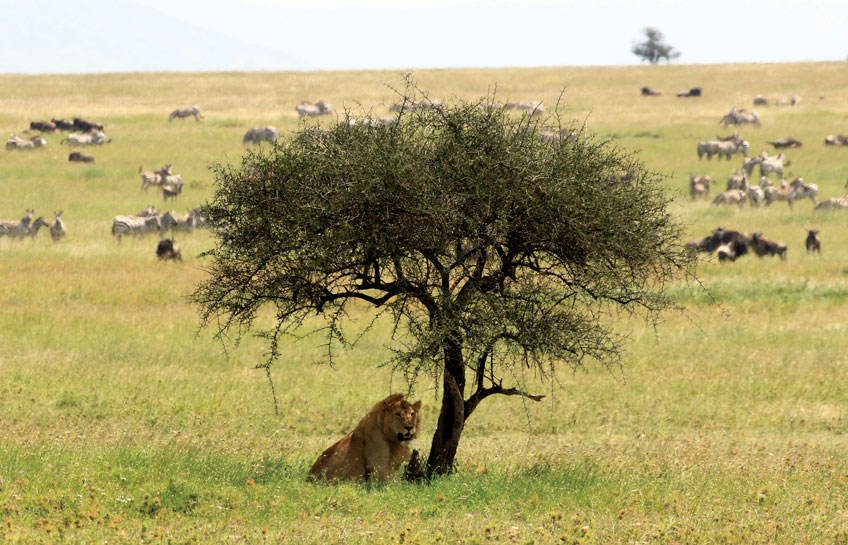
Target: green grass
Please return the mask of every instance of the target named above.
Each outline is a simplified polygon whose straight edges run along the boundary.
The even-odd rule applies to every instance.
[[[334,369],[321,364],[326,355],[318,337],[287,341],[273,372],[281,411],[275,415],[264,373],[252,368],[264,359],[265,347],[251,336],[226,351],[209,330],[198,331],[197,311],[185,298],[204,276],[202,252],[213,244],[207,231],[177,236],[185,263],[158,263],[151,238],[128,238],[118,245],[109,232],[112,217],[154,205],[182,213],[212,196],[211,164],[241,161],[241,137],[249,126],[273,124],[285,135],[297,127],[295,103],[322,98],[341,109],[385,115],[403,78],[392,72],[137,74],[81,76],[0,76],[0,130],[21,133],[30,120],[80,116],[104,122],[112,143],[92,150],[96,165],[71,165],[56,133],[43,151],[0,153],[0,218],[17,220],[27,207],[52,220],[52,211],[63,209],[69,236],[55,245],[44,231],[34,240],[0,242],[0,541],[16,543],[746,543],[848,543],[848,459],[848,384],[845,380],[848,342],[848,215],[813,213],[810,201],[761,209],[718,209],[688,200],[688,174],[710,174],[721,186],[739,161],[697,161],[697,141],[732,132],[716,123],[733,105],[749,108],[756,93],[770,99],[797,94],[803,98],[798,108],[757,107],[763,127],[740,129],[756,154],[772,139],[791,135],[805,142],[803,149],[786,151],[793,164],[785,174],[819,184],[821,198],[846,194],[845,150],[823,147],[824,135],[841,132],[848,112],[848,75],[842,62],[806,64],[416,71],[417,82],[436,99],[479,98],[496,85],[499,100],[543,100],[550,111],[563,88],[564,115],[638,153],[650,169],[664,174],[674,210],[694,239],[721,225],[785,241],[790,247],[787,261],[749,256],[725,266],[707,258],[698,269],[708,293],[693,285],[674,286],[670,292],[686,311],[668,314],[657,329],[623,317],[616,326],[631,337],[620,369],[591,364],[579,371],[562,370],[555,385],[524,377],[546,399],[538,405],[513,398],[489,398],[469,422],[460,445],[458,473],[429,485],[330,486],[307,484],[304,476],[319,452],[351,428],[373,401],[407,386],[380,364],[389,359],[390,325],[380,320],[355,349],[337,354]],[[140,191],[139,165],[152,169],[171,162],[187,183],[180,200],[166,206],[157,190]],[[434,382],[424,379],[415,388],[423,403],[423,433],[414,446],[426,450],[440,410]],[[197,103],[206,120],[166,121],[173,107]],[[823,255],[809,257],[802,247],[806,228],[821,228]],[[697,85],[705,87],[700,99],[677,99],[674,92]],[[372,315],[362,306],[352,327],[364,328]],[[663,90],[661,97],[641,97],[640,86]]]

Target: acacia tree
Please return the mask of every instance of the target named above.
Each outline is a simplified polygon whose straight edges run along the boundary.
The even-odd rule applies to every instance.
[[[680,57],[680,52],[674,50],[673,46],[663,43],[664,36],[658,29],[650,27],[643,29],[647,39],[643,42],[633,44],[632,52],[643,60],[647,61],[651,64],[657,64],[660,60],[665,59],[667,63],[672,59]]]
[[[349,304],[362,301],[392,316],[395,324],[392,366],[411,382],[423,375],[441,379],[441,409],[425,469],[428,476],[450,472],[465,423],[484,399],[494,395],[519,395],[538,400],[518,379],[527,370],[551,378],[557,365],[581,366],[586,358],[615,363],[622,343],[606,319],[618,309],[639,310],[652,319],[673,304],[662,292],[668,281],[691,272],[692,257],[679,242],[681,228],[670,215],[659,180],[632,156],[582,132],[549,132],[541,122],[526,116],[517,118],[487,100],[412,108],[428,101],[411,90],[393,125],[341,122],[322,129],[302,127],[290,141],[280,142],[268,153],[250,153],[239,166],[216,166],[216,195],[204,209],[219,235],[207,278],[193,294],[204,324],[217,326],[219,335],[250,330],[261,307],[274,307],[275,327],[262,332],[270,346],[266,370],[279,355],[278,339],[299,329],[307,315],[324,315],[329,344],[346,343],[343,325]]]

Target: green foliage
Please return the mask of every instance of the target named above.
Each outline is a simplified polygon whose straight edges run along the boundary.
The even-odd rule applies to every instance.
[[[644,29],[646,41],[633,44],[632,52],[643,60],[648,62],[653,65],[658,63],[664,59],[668,62],[680,56],[680,52],[674,50],[671,45],[663,43],[664,38],[661,32],[654,28],[649,27]]]

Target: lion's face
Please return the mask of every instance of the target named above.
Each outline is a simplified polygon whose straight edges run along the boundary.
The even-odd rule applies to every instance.
[[[418,415],[421,404],[420,400],[413,405],[402,399],[384,404],[383,430],[388,439],[397,441],[403,443],[410,441],[416,436],[418,429],[419,416]]]

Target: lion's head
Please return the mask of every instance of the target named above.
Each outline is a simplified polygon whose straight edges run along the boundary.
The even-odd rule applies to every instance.
[[[411,404],[403,398],[403,394],[393,394],[382,401],[382,430],[386,438],[391,442],[395,442],[405,443],[414,439],[418,431],[419,417],[419,412],[421,405],[421,401]]]

